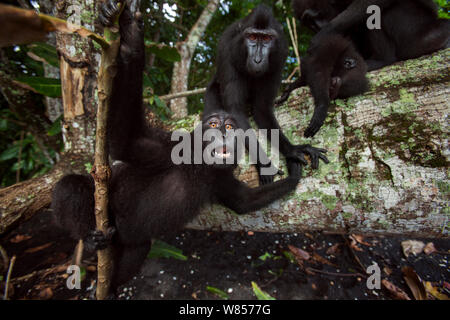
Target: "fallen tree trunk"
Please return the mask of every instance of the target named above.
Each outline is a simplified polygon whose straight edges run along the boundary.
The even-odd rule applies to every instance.
[[[450,153],[448,146],[448,121],[450,89],[450,50],[445,50],[432,55],[401,63],[370,73],[371,90],[367,94],[346,100],[338,100],[333,102],[325,124],[316,136],[311,140],[303,138],[303,131],[307,126],[313,113],[313,101],[308,88],[299,88],[286,104],[276,110],[276,115],[285,134],[295,143],[307,143],[328,149],[329,165],[322,165],[318,171],[307,169],[295,193],[263,210],[247,215],[239,216],[218,205],[207,209],[188,227],[200,229],[243,230],[279,232],[293,232],[311,230],[320,230],[339,233],[343,232],[373,234],[410,234],[426,236],[449,236],[449,208],[450,187],[448,176],[448,168]],[[249,173],[250,168],[242,168],[241,175],[248,180],[254,180],[257,176]]]
[[[80,173],[87,173],[84,165],[89,162],[89,155],[79,155],[67,154],[62,157],[60,162],[48,173],[42,176],[19,183],[6,188],[0,189],[0,235],[11,230],[21,223],[31,218],[35,213],[40,212],[48,207],[51,202],[51,194],[53,187],[60,178],[65,174],[73,172]]]
[[[226,208],[215,206],[208,208],[187,227],[198,229],[267,231],[272,232],[299,232],[309,230],[321,230],[338,233],[349,232],[371,234],[413,234],[419,236],[449,236],[449,212],[450,184],[448,178],[448,167],[450,152],[448,146],[448,129],[450,66],[450,49],[429,56],[404,62],[370,73],[371,91],[364,95],[345,100],[337,100],[332,105],[325,124],[313,140],[303,138],[303,133],[313,113],[313,102],[308,88],[301,88],[294,92],[287,104],[276,110],[276,115],[285,134],[295,143],[310,143],[315,146],[327,148],[330,164],[321,166],[318,171],[306,169],[295,194],[273,204],[267,208],[248,215],[238,216]],[[74,162],[82,166],[90,160],[68,160],[64,171],[57,168],[47,175],[0,190],[0,235],[50,204],[51,189],[63,172],[73,171]],[[170,123],[170,129],[183,128],[192,129],[200,117],[196,115]],[[241,167],[239,177],[251,185],[257,185],[257,175],[252,167]]]

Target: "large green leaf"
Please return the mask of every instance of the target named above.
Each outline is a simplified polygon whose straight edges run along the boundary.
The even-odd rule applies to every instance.
[[[36,56],[42,61],[51,65],[59,68],[59,60],[56,48],[55,47],[45,43],[38,43],[30,45],[29,46],[29,52],[30,52]],[[33,59],[36,58],[29,54]]]
[[[182,254],[182,250],[181,250],[166,243],[162,241],[156,240],[152,245],[152,246],[151,250],[147,257],[150,258],[161,258],[159,257],[168,258],[173,258],[179,260],[186,261],[187,257]]]
[[[21,76],[16,79],[16,81],[23,83],[29,86],[37,92],[46,96],[56,98],[62,96],[61,83],[60,79],[47,78],[43,77],[39,77]]]
[[[47,134],[50,136],[54,136],[60,134],[62,130],[61,124],[62,116],[60,116],[53,122],[52,126],[48,129]]]
[[[176,62],[181,60],[181,57],[176,48],[172,47],[159,43],[150,42],[146,42],[146,45],[148,49],[151,53],[155,54],[156,57],[163,59],[170,62]]]
[[[0,161],[4,161],[12,159],[17,157],[19,153],[20,147],[19,145],[13,145],[13,146],[3,151],[0,155]]]

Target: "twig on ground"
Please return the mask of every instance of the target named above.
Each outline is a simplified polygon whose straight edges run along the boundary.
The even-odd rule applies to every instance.
[[[8,295],[10,280],[13,268],[16,260],[16,256],[14,255],[11,259],[9,266],[9,267],[6,279],[5,285],[4,298],[2,299],[7,300],[8,300]]]

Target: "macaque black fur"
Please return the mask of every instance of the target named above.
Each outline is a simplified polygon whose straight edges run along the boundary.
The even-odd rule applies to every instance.
[[[375,70],[399,61],[415,58],[449,47],[450,27],[450,21],[443,19],[438,19],[436,4],[431,0],[293,0],[292,5],[296,17],[306,26],[319,33],[313,37],[311,47],[316,48],[323,42],[334,42],[333,37],[343,36],[347,41],[351,41],[355,49],[364,60],[368,71]],[[367,28],[366,21],[370,15],[365,12],[370,5],[378,5],[381,10],[381,30],[371,30]],[[351,86],[341,77],[342,83],[338,92],[333,95],[342,98],[363,93],[367,87],[364,81],[351,90],[344,90]],[[277,102],[279,104],[286,101],[291,91],[303,85],[311,85],[311,82],[320,83],[320,79],[311,80],[307,75],[303,76],[289,86]],[[320,122],[317,117],[313,117],[309,127],[305,132],[305,136],[313,136],[320,127]],[[308,63],[302,60],[302,67],[311,69],[309,73],[321,75],[326,68],[322,67],[318,64],[314,67],[304,66]],[[363,63],[358,63],[359,68],[350,69],[354,75],[358,72],[359,78],[363,80]],[[314,55],[322,55],[310,49],[306,60],[322,60]],[[323,106],[317,106],[317,100],[323,101],[327,99],[324,95],[325,90],[321,90],[323,94],[314,96],[317,108]],[[340,52],[330,47],[330,60],[335,51]],[[357,79],[351,75],[351,79]]]
[[[293,83],[289,86],[277,102],[282,103],[288,99],[290,92],[297,88],[308,85],[315,102],[314,113],[307,128],[304,133],[305,137],[312,137],[318,132],[326,118],[330,101],[339,98],[346,98],[363,93],[368,89],[369,85],[366,75],[367,71],[367,66],[363,58],[356,49],[351,40],[338,34],[332,34],[321,37],[320,41],[312,42],[306,56],[301,59],[301,76]]]
[[[114,235],[103,235],[110,238],[114,255],[112,282],[112,292],[138,272],[151,247],[152,238],[167,234],[173,234],[196,216],[203,207],[215,203],[221,204],[241,214],[257,210],[286,195],[295,189],[301,175],[301,164],[295,161],[287,161],[289,174],[287,178],[256,188],[251,188],[234,177],[233,172],[235,165],[219,164],[185,164],[175,165],[171,159],[172,149],[177,142],[171,141],[171,133],[147,125],[144,120],[142,100],[142,76],[145,58],[143,28],[141,17],[136,0],[129,0],[119,19],[121,40],[117,64],[117,73],[114,79],[108,123],[107,138],[110,155],[116,163],[112,167],[112,175],[109,185],[109,208],[110,222],[115,230]],[[61,179],[54,188],[51,208],[58,223],[75,239],[93,240],[99,242],[98,231],[95,233],[94,192],[94,184],[91,176],[69,175]],[[202,124],[204,130],[213,126],[222,131],[237,124],[233,116],[220,110],[205,119]],[[101,21],[108,22],[117,14],[118,8],[113,0],[109,0],[101,6]],[[102,249],[105,244],[99,245],[93,244],[94,249]]]
[[[322,0],[318,1],[306,0],[293,0],[293,6],[296,17],[312,29],[319,32],[318,37],[332,33],[339,33],[351,38],[358,50],[364,58],[368,66],[368,71],[378,69],[396,62],[419,57],[449,47],[450,29],[450,21],[438,18],[438,6],[433,0],[360,0],[346,1]],[[381,29],[368,30],[366,22],[370,15],[365,12],[370,5],[377,5],[381,10]]]
[[[309,145],[292,145],[283,133],[274,115],[273,109],[274,101],[281,83],[283,69],[288,53],[288,48],[282,26],[274,17],[270,8],[264,5],[258,5],[249,15],[226,28],[219,41],[217,53],[217,70],[207,89],[205,96],[204,118],[217,111],[223,110],[233,115],[237,122],[239,128],[245,131],[251,128],[248,118],[252,114],[257,125],[261,129],[278,129],[280,133],[280,151],[286,158],[295,159],[305,164],[304,154],[308,154],[311,158],[313,168],[318,168],[319,159],[328,162],[323,154],[326,150],[313,148]],[[272,183],[274,175],[261,175],[261,158],[257,158],[257,167],[261,184]],[[268,162],[265,153],[261,149],[259,156],[265,158],[263,162]]]

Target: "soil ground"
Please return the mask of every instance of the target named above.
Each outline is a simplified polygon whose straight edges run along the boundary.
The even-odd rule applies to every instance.
[[[436,251],[428,255],[424,252],[406,257],[403,252],[401,242],[412,238],[408,237],[354,237],[316,233],[281,234],[242,232],[219,232],[184,230],[178,234],[161,240],[181,250],[188,259],[184,261],[171,258],[148,258],[137,275],[119,290],[118,299],[201,299],[256,299],[252,285],[253,281],[266,293],[277,299],[332,299],[361,300],[398,298],[403,295],[392,293],[398,288],[413,300],[416,286],[407,285],[403,267],[411,267],[408,278],[420,277],[418,288],[427,282],[443,296],[449,296],[450,268],[450,239],[416,239],[426,244],[432,242]],[[92,296],[96,275],[95,257],[84,257],[85,275],[80,290],[70,290],[66,288],[67,268],[71,263],[75,242],[52,224],[48,213],[41,213],[1,239],[0,243],[11,258],[14,254],[17,258],[13,268],[9,293],[9,299],[88,299]],[[382,279],[395,286],[389,291],[384,283],[380,289],[368,290],[366,269],[376,262],[380,268]],[[5,275],[0,286],[3,293]]]

